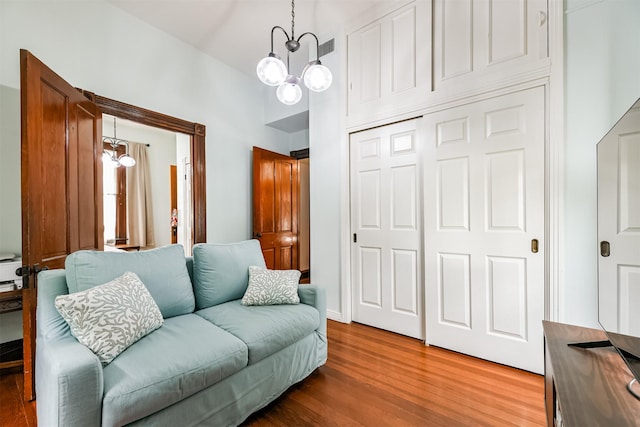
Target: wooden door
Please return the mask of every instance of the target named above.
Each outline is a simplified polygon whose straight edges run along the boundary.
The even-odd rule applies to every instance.
[[[26,401],[35,398],[34,387],[35,319],[37,285],[36,274],[42,269],[64,268],[64,261],[68,254],[81,249],[103,250],[102,171],[101,114],[94,104],[26,50],[21,50],[21,142],[22,240],[23,282],[24,374],[24,392]]]
[[[543,87],[539,87],[462,106],[425,116],[426,145],[425,150],[425,270],[428,343],[496,362],[538,373],[543,372],[544,260],[544,194],[545,96]]]
[[[283,270],[290,269],[298,269],[298,204],[299,190],[298,165],[296,159],[253,146],[253,236],[260,241],[266,264],[269,269]]]
[[[350,138],[351,185],[352,279],[353,320],[365,324],[424,340],[424,323],[422,272],[422,244],[421,183],[418,160],[419,154],[419,139],[416,119],[352,134]]]
[[[640,259],[640,100],[631,108],[615,126],[597,145],[598,172],[598,240],[600,244],[598,266],[599,320],[605,330],[640,337]]]

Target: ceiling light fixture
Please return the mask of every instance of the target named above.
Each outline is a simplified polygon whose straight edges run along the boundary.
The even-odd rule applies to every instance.
[[[296,40],[294,31],[295,23],[295,0],[290,3],[292,7],[291,36],[280,26],[274,26],[271,31],[271,50],[267,57],[263,58],[257,65],[257,75],[262,82],[270,86],[279,86],[276,93],[279,100],[286,105],[294,105],[301,99],[302,95],[300,84],[301,79],[291,74],[289,67],[289,54],[297,51],[300,46],[300,40],[307,35],[313,36],[316,43],[316,59],[309,62],[305,67],[302,73],[302,80],[309,89],[316,92],[321,92],[329,88],[332,82],[332,76],[331,71],[319,61],[319,42],[317,37],[314,33],[308,32],[303,33]],[[274,32],[277,28],[283,31],[287,39],[285,46],[287,50],[287,65],[274,51],[273,44]]]
[[[111,160],[117,166],[131,167],[136,164],[136,160],[128,154],[128,141],[122,139],[118,139],[116,135],[116,119],[114,116],[114,137],[103,137],[103,143],[111,144],[112,151],[110,154],[105,151],[104,153],[106,156],[102,158]],[[117,148],[121,145],[125,146],[125,152],[126,153],[117,158]]]

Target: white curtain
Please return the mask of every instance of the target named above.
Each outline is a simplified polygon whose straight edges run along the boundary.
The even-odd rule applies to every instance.
[[[151,196],[151,186],[148,156],[146,144],[133,142],[129,141],[129,154],[136,160],[136,164],[132,167],[127,168],[127,217],[128,235],[129,239],[128,244],[144,248],[155,247],[155,240],[153,226],[153,216]]]

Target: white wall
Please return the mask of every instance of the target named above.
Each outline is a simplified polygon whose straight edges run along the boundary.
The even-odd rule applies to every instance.
[[[640,96],[640,34],[637,29],[640,18],[640,3],[636,0],[604,0],[596,2],[586,2],[582,0],[567,0],[565,28],[566,41],[565,50],[566,79],[565,84],[566,132],[565,173],[564,290],[561,296],[560,320],[568,323],[597,327],[597,244],[596,144],[622,115]]]
[[[291,133],[289,143],[289,151],[295,151],[307,148],[309,148],[309,129],[305,129],[300,131]]]
[[[263,86],[258,79],[246,76],[102,0],[87,2],[56,0],[37,1],[1,0],[0,5],[0,85],[15,89],[19,88],[19,48],[27,49],[74,86],[80,87],[110,98],[206,125],[207,205],[207,239],[211,242],[228,242],[251,238],[251,146],[257,145],[273,151],[287,152],[289,139],[284,132],[264,126]],[[19,138],[2,139],[2,162],[19,162]],[[15,180],[5,188],[5,176],[3,172],[2,192],[11,192],[10,200],[19,200],[20,182]],[[1,130],[0,134],[19,134],[19,121],[9,118],[18,129]],[[14,218],[11,224],[3,224],[3,229],[21,227]],[[17,102],[11,110],[14,118],[19,106]]]
[[[311,283],[326,287],[328,316],[337,319],[342,319],[343,315],[341,292],[341,275],[343,271],[341,267],[341,257],[342,251],[340,239],[341,226],[342,186],[348,186],[348,180],[341,176],[343,172],[341,167],[344,157],[342,151],[347,143],[345,133],[343,119],[346,115],[345,104],[345,89],[341,53],[343,46],[342,39],[335,37],[335,51],[321,58],[323,64],[329,68],[334,76],[332,86],[324,92],[311,94],[309,101],[310,195]],[[349,287],[349,283],[344,283],[344,287]],[[328,40],[331,36],[320,39]]]
[[[19,104],[20,94],[18,89],[13,88],[2,85],[0,80],[0,252],[7,252],[20,255],[22,253],[21,224],[20,169],[20,113]]]

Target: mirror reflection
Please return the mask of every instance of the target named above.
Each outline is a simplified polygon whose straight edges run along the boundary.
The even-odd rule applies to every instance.
[[[640,99],[630,109],[598,144],[597,148],[598,164],[598,229],[599,251],[598,273],[599,305],[599,322],[606,331],[610,341],[619,351],[636,377],[640,379]]]
[[[104,232],[105,250],[141,250],[176,243],[182,244],[188,256],[193,243],[192,234],[192,183],[190,141],[189,135],[172,132],[103,114],[103,180]]]

